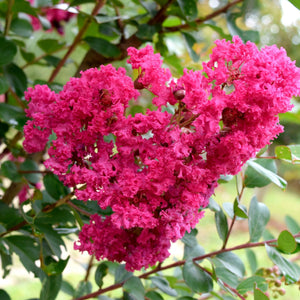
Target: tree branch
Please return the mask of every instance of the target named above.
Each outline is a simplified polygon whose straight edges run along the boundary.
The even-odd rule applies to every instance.
[[[193,258],[194,262],[218,255],[218,254],[244,249],[265,246],[266,244],[271,245],[277,242],[277,239],[273,239],[271,240],[253,243],[245,243],[234,247],[223,249],[218,250],[204,255]],[[139,278],[144,279],[148,278],[151,275],[160,271],[166,270],[172,268],[184,265],[186,261],[187,260],[181,260],[174,263],[165,266],[161,266],[161,264],[158,265],[155,269],[138,276]],[[120,282],[122,283],[115,284],[108,287],[104,289],[100,289],[97,291],[83,296],[72,300],[83,300],[93,298],[105,293],[122,287],[125,282]],[[295,239],[296,238],[300,237],[300,233],[297,234],[293,235]]]

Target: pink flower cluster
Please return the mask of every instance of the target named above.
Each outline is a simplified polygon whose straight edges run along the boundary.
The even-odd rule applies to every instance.
[[[282,127],[278,123],[278,115],[291,109],[290,98],[300,93],[300,71],[286,55],[285,50],[273,46],[263,48],[260,52],[252,42],[244,44],[237,36],[232,41],[218,40],[208,63],[203,63],[203,71],[185,70],[183,76],[175,80],[168,69],[162,68],[162,61],[159,54],[154,54],[151,45],[140,50],[128,48],[129,62],[140,74],[134,82],[127,76],[123,68],[116,69],[110,65],[81,72],[81,78],[72,78],[57,95],[46,86],[37,86],[27,91],[26,98],[29,102],[27,114],[31,119],[24,128],[25,138],[24,147],[28,152],[41,151],[46,146],[50,133],[55,134],[48,151],[50,157],[44,164],[52,171],[67,185],[75,188],[78,199],[97,202],[102,209],[111,207],[113,213],[106,217],[93,214],[89,224],[84,225],[74,248],[95,255],[97,259],[107,259],[120,262],[125,261],[127,270],[135,270],[153,265],[158,261],[162,262],[169,254],[170,241],[175,242],[198,223],[221,175],[238,173],[244,163],[282,131]],[[147,89],[154,94],[153,103],[157,106],[157,110],[149,110],[144,114],[126,115],[129,100],[138,98],[141,89]],[[174,113],[169,113],[170,104],[174,109]]]

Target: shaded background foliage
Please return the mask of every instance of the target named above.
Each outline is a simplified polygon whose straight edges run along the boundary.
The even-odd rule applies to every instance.
[[[255,299],[266,299],[284,295],[283,283],[292,284],[296,296],[300,271],[297,263],[299,247],[299,224],[291,215],[285,218],[286,226],[274,235],[264,229],[270,218],[270,212],[266,204],[260,202],[263,188],[252,199],[249,191],[253,188],[262,188],[270,184],[286,189],[286,181],[279,176],[285,177],[295,191],[299,192],[299,168],[300,146],[290,145],[299,143],[300,113],[298,99],[294,99],[295,111],[280,116],[286,130],[266,153],[269,158],[250,161],[244,171],[236,177],[238,192],[230,192],[230,196],[235,197],[234,201],[224,201],[225,195],[212,199],[206,213],[214,219],[216,229],[212,230],[212,225],[201,220],[198,235],[196,229],[187,234],[178,247],[183,253],[175,254],[168,262],[140,272],[131,273],[124,270],[124,265],[106,261],[97,263],[92,257],[83,262],[85,270],[75,284],[65,273],[72,260],[83,258],[72,253],[72,243],[81,226],[88,221],[91,214],[96,212],[104,216],[111,212],[102,210],[93,202],[83,203],[73,197],[73,191],[63,185],[57,177],[43,167],[45,153],[28,154],[22,149],[23,127],[26,122],[24,92],[28,87],[37,84],[47,84],[58,92],[71,76],[79,76],[81,70],[109,63],[126,67],[127,47],[139,47],[149,43],[163,56],[164,62],[176,76],[182,74],[184,68],[199,69],[199,62],[207,60],[215,39],[224,38],[228,39],[237,34],[245,41],[251,40],[260,46],[274,44],[284,47],[291,58],[300,66],[299,47],[300,41],[299,20],[289,24],[281,23],[283,9],[289,2],[246,0],[207,0],[105,1],[77,0],[67,1],[62,8],[60,1],[38,0],[31,4],[24,0],[0,1],[0,157],[1,161],[0,186],[0,250],[3,279],[8,280],[16,265],[20,265],[40,280],[39,291],[34,293],[19,292],[18,296],[1,284],[0,299],[21,299],[39,297],[36,299],[86,299],[94,297],[100,299],[228,299],[245,298],[247,293]],[[54,6],[69,10],[74,16],[62,24],[51,24],[44,10]],[[233,245],[227,245],[236,221],[247,225],[242,241],[238,238]],[[150,105],[148,97],[146,93],[136,104],[130,107],[129,114],[144,112]],[[210,244],[206,249],[198,244],[207,227],[212,231]],[[266,265],[260,265],[258,248],[266,244],[264,255],[270,259]],[[232,177],[224,177],[219,182],[232,188],[235,184]],[[34,30],[31,16],[38,17],[42,25],[41,30]],[[241,255],[235,254],[237,249],[248,249]],[[297,1],[289,1],[295,4],[294,10],[299,13]],[[293,254],[289,258],[281,254]],[[27,200],[20,204],[19,199]]]

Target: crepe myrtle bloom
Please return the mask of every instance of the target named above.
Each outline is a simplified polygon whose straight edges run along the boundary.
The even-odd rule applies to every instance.
[[[74,246],[78,250],[85,251],[99,259],[126,262],[126,269],[131,271],[154,265],[157,261],[161,262],[169,256],[170,243],[182,238],[186,231],[190,231],[204,215],[203,209],[208,205],[208,200],[216,187],[220,175],[238,173],[244,163],[279,134],[283,129],[279,123],[278,114],[291,110],[290,98],[300,93],[300,71],[287,56],[285,50],[272,45],[259,50],[251,41],[245,44],[236,36],[232,41],[218,40],[208,62],[203,64],[203,71],[185,70],[181,78],[173,79],[170,70],[162,67],[162,60],[159,54],[154,54],[151,45],[142,49],[128,48],[129,62],[139,73],[135,81],[126,75],[124,68],[116,69],[110,65],[83,71],[80,78],[72,78],[57,95],[45,85],[27,89],[26,96],[28,103],[27,115],[30,119],[24,129],[25,136],[24,147],[29,153],[45,149],[50,133],[55,135],[48,150],[49,158],[45,163],[46,167],[55,173],[65,185],[74,188],[76,197],[83,201],[96,201],[101,209],[111,208],[112,214],[108,216],[92,215],[89,224],[84,225]],[[137,113],[133,116],[125,114],[129,100],[138,98],[143,88],[153,92],[153,100],[156,110],[147,110],[145,114]],[[174,105],[174,114],[165,109],[166,105]],[[84,189],[75,189],[80,184]]]

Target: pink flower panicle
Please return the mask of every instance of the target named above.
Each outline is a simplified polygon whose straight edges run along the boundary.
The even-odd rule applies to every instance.
[[[55,133],[56,139],[52,141],[48,152],[50,157],[45,163],[67,186],[75,188],[76,197],[84,201],[96,201],[102,209],[111,208],[113,212],[110,216],[102,217],[96,214],[91,217],[90,223],[84,225],[79,235],[79,241],[74,245],[75,249],[93,254],[99,259],[106,258],[113,261],[126,262],[126,268],[131,271],[150,266],[168,257],[170,244],[183,237],[184,233],[191,230],[203,216],[210,196],[213,192],[221,175],[238,173],[244,163],[282,131],[278,121],[278,114],[291,109],[290,98],[300,93],[300,71],[286,55],[285,51],[274,46],[266,47],[259,51],[253,43],[244,44],[237,36],[232,41],[217,41],[209,61],[203,64],[203,71],[185,70],[181,78],[173,79],[169,70],[162,67],[162,61],[159,54],[155,54],[150,46],[140,50],[129,48],[130,58],[128,62],[140,73],[136,82],[127,77],[123,68],[116,69],[110,65],[82,72],[81,78],[72,78],[60,93],[55,94],[46,86],[37,86],[26,93],[26,98],[29,103],[27,114],[31,119],[24,128],[25,138],[24,147],[29,152],[39,151],[44,148],[51,133]],[[145,115],[138,113],[133,116],[126,116],[126,109],[130,100],[139,96],[138,90],[149,89],[154,95],[153,103],[158,107],[155,111],[148,110]],[[167,112],[164,108],[169,102],[176,108],[174,114]],[[80,190],[75,187],[84,184],[85,188]]]

